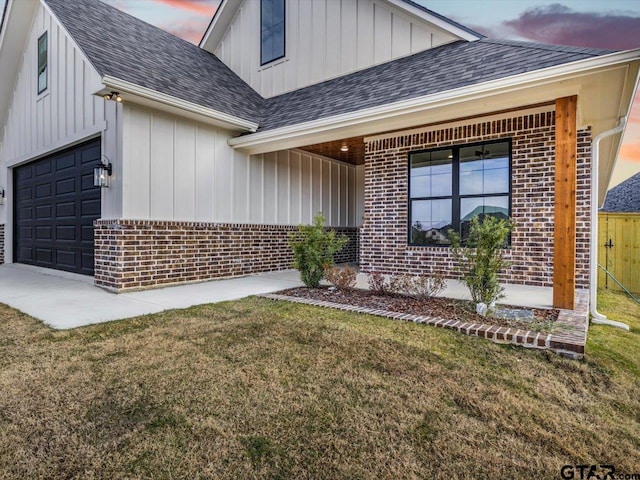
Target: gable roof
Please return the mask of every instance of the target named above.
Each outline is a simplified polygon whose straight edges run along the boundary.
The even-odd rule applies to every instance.
[[[542,44],[503,40],[483,39],[475,42],[460,41],[440,46],[317,84],[267,99],[263,107],[259,131],[264,131],[348,113],[477,84],[493,80],[612,53],[608,50]]]
[[[109,76],[195,104],[249,121],[253,121],[258,118],[263,98],[215,56],[186,41],[97,0],[44,0],[101,76]]]
[[[470,41],[474,41],[485,37],[483,35],[425,7],[413,0],[383,0],[387,3],[413,16],[430,23],[446,31],[456,37],[463,40]],[[205,48],[209,51],[215,51],[244,0],[222,0],[209,24],[199,44],[200,48]]]
[[[640,212],[640,172],[613,188],[607,193],[605,201],[601,211],[606,212]]]

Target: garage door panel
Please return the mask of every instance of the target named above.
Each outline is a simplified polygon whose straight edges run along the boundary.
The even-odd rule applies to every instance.
[[[97,145],[86,149],[82,151],[81,156],[81,161],[82,165],[90,164],[93,166],[100,162],[101,156],[101,150],[99,145]]]
[[[56,195],[75,194],[76,192],[76,183],[75,178],[67,178],[60,180],[56,181]]]
[[[45,184],[40,184],[36,186],[35,191],[35,200],[49,200],[52,195],[52,186],[50,182]]]
[[[94,176],[92,171],[90,174],[86,174],[81,177],[81,189],[82,191],[91,190],[95,188],[94,185]]]
[[[39,226],[35,228],[36,236],[36,240],[52,240],[52,230],[51,226]]]
[[[32,200],[34,191],[33,192],[33,187],[30,187],[26,188],[20,188],[17,192],[17,199],[18,201],[25,200]]]
[[[35,261],[39,264],[45,266],[51,266],[53,263],[53,253],[51,248],[36,248],[36,256]]]
[[[94,266],[94,221],[100,217],[101,207],[101,190],[93,186],[93,168],[100,158],[100,141],[96,140],[17,168],[14,172],[15,211],[14,216],[14,254],[18,262],[92,275]]]
[[[95,217],[97,214],[99,217],[101,205],[100,199],[93,199],[91,200],[83,200],[81,204],[81,217]]]
[[[35,176],[38,177],[52,173],[52,162],[48,160],[46,161],[41,161],[36,163],[35,166]]]
[[[71,218],[75,217],[76,213],[76,202],[65,202],[61,203],[56,203],[56,211],[55,213],[58,220],[63,219]]]
[[[56,167],[56,171],[59,172],[70,169],[74,170],[76,166],[76,159],[74,154],[69,154],[56,159],[55,163]]]
[[[52,218],[52,209],[51,205],[39,205],[41,206],[36,206],[36,217],[34,217],[38,220],[51,220]]]
[[[60,225],[56,227],[56,240],[61,241],[70,241],[75,242],[77,239],[76,230],[76,226],[68,226]]]

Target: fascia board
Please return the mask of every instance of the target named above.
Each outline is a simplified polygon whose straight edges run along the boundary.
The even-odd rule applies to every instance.
[[[266,131],[233,138],[228,141],[229,145],[235,148],[246,148],[268,141],[272,142],[306,134],[344,127],[355,124],[378,120],[454,103],[458,103],[501,93],[517,90],[536,84],[550,83],[594,70],[615,66],[624,63],[640,60],[640,49],[611,54],[529,72],[478,84],[380,106]]]
[[[101,79],[106,89],[94,93],[99,94],[103,94],[110,90],[117,91],[122,94],[130,94],[141,99],[147,100],[147,103],[163,105],[201,117],[208,120],[208,123],[213,123],[225,128],[233,130],[239,130],[247,132],[255,132],[259,124],[231,115],[168,95],[112,76],[105,76]]]

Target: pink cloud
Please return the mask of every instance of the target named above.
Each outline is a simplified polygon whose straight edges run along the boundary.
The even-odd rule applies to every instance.
[[[640,47],[640,17],[634,17],[611,13],[604,14],[574,11],[560,4],[532,8],[525,11],[517,18],[502,23],[517,35],[538,42],[601,48],[610,49],[628,49]]]
[[[211,17],[215,12],[218,2],[210,0],[152,0],[153,2],[163,4],[175,8],[189,11],[198,14],[205,15]]]
[[[182,21],[175,21],[170,24],[163,25],[162,28],[170,33],[193,43],[198,44],[200,41],[206,28],[210,21],[210,17],[205,17],[201,18],[193,18]]]

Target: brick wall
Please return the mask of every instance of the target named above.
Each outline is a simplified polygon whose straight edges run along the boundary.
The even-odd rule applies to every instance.
[[[4,236],[5,228],[4,224],[0,224],[0,265],[4,263]]]
[[[407,245],[408,206],[408,153],[415,150],[507,138],[512,138],[512,215],[517,224],[507,256],[513,264],[501,280],[513,283],[546,286],[553,286],[553,234],[555,114],[551,111],[541,113],[432,131],[407,134],[369,141],[365,146],[365,220],[360,232],[360,266],[362,271],[379,271],[385,273],[418,273],[436,269],[450,278],[456,278],[451,251],[446,247],[420,247]],[[578,159],[576,286],[587,287],[589,278],[590,182],[590,131],[578,131]]]
[[[95,225],[95,283],[112,290],[142,289],[161,285],[201,281],[215,278],[232,277],[291,268],[293,258],[288,242],[288,234],[297,228],[292,226],[204,223],[125,220],[98,220]],[[349,236],[350,242],[336,257],[337,262],[357,262],[358,232],[357,228],[337,227],[336,232]]]

